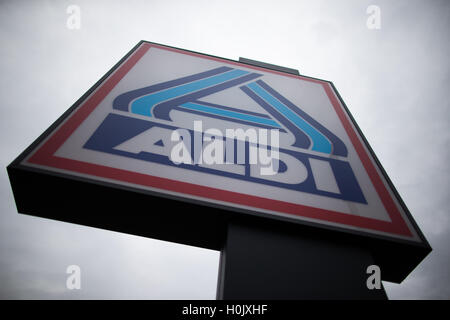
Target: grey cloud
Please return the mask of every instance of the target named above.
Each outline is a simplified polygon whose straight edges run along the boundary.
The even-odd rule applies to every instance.
[[[332,80],[350,109],[434,250],[402,284],[385,284],[389,296],[396,299],[449,298],[449,217],[447,201],[449,197],[450,103],[448,98],[450,42],[450,6],[448,1],[268,1],[1,1],[0,6],[0,89],[2,100],[0,108],[0,163],[4,168],[141,39],[157,42],[233,59],[241,56],[299,69],[305,75]],[[219,255],[215,252],[17,214],[5,168],[0,175],[0,298],[135,298],[168,299],[191,298],[214,299]],[[65,268],[70,264],[80,264],[83,274],[83,289],[78,292],[65,290]],[[66,8],[71,3],[81,7],[82,21],[81,30],[68,30]],[[381,30],[368,30],[366,9],[369,4],[380,5],[382,21]]]

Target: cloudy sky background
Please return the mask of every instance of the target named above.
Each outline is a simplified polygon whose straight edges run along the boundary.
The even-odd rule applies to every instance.
[[[3,169],[0,173],[0,298],[27,299],[111,299],[215,299],[219,252],[165,242],[17,214],[5,167],[50,125],[141,39],[237,60],[240,56],[298,69],[301,74],[333,81],[381,162],[434,250],[410,275],[402,284],[383,283],[390,299],[450,299],[450,222],[448,210],[449,192],[450,102],[450,42],[450,1],[424,1],[362,1],[222,1],[211,0],[203,1],[74,1],[0,1],[0,164]],[[66,290],[66,267],[72,263],[82,267],[81,290]],[[373,3],[381,8],[381,30],[367,29],[367,7]],[[81,8],[81,29],[68,30],[66,9],[73,3]]]

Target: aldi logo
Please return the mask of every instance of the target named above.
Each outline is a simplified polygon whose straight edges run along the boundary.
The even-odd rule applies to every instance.
[[[204,204],[224,207],[231,210],[301,223],[305,222],[372,234],[416,241],[421,241],[406,213],[367,147],[330,82],[280,72],[154,44],[143,43],[87,96],[63,122],[22,161],[24,165],[140,189],[200,201]]]
[[[265,82],[263,74],[223,66],[195,74],[122,93],[114,99],[111,111],[83,147],[88,149],[194,171],[208,173],[219,178],[225,177],[285,189],[298,191],[367,204],[349,163],[345,159],[347,152],[345,145],[340,139]],[[251,110],[222,105],[214,101],[214,94],[233,95],[236,90],[242,90],[242,105],[259,105],[257,109]],[[268,161],[263,161],[264,154],[274,154],[276,148],[276,164],[270,163],[270,170],[263,170]],[[276,141],[268,141],[267,129],[271,130],[271,137],[277,137]],[[281,131],[283,146],[279,148],[279,131]],[[203,123],[209,127],[205,132]],[[333,155],[343,158],[329,158]],[[225,128],[224,132],[217,128]]]

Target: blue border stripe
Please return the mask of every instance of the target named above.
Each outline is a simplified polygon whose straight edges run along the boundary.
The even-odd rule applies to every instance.
[[[247,121],[252,122],[263,124],[275,127],[280,128],[280,125],[276,122],[270,119],[258,117],[256,116],[240,113],[228,110],[225,110],[208,106],[206,106],[194,103],[189,102],[182,105],[182,107],[193,110],[205,112],[223,116]]]
[[[114,99],[113,104],[113,108],[118,110],[125,111],[129,112],[129,105],[133,100],[143,96],[151,94],[155,92],[167,89],[209,77],[232,70],[234,68],[226,67],[221,67],[203,72],[196,74],[161,83],[126,92],[120,95]]]
[[[268,114],[260,113],[241,109],[222,105],[204,101],[205,100],[197,100],[191,102],[195,103],[200,104],[204,106],[209,106],[215,108],[223,109],[245,114],[252,115],[257,117],[271,119],[271,116]]]
[[[177,87],[172,88],[159,92],[142,97],[134,101],[131,106],[131,112],[137,114],[148,116],[152,116],[151,111],[156,104],[196,91],[230,80],[249,74],[249,72],[236,69],[228,72],[204,79],[193,82]]]
[[[318,131],[307,122],[290,109],[283,104],[275,98],[264,89],[254,82],[247,85],[249,88],[282,114],[310,137],[313,142],[312,150],[329,154],[331,154],[332,150],[332,146],[330,142]]]
[[[274,129],[274,127],[262,124],[247,121],[238,119],[233,119],[219,115],[193,110],[187,109],[180,106],[178,106],[171,109],[180,111],[208,117],[222,120],[229,121],[236,123],[248,125],[261,128],[268,129]],[[287,131],[282,127],[278,129],[280,132],[287,133]]]
[[[317,130],[323,134],[332,144],[332,150],[333,154],[340,156],[347,156],[348,154],[347,148],[340,138],[339,138],[329,130],[320,123],[310,116],[300,108],[288,100],[262,80],[258,80],[255,82],[264,89],[270,94],[277,99],[286,106],[297,114]]]

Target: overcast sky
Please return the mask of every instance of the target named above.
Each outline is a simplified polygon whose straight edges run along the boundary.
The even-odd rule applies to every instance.
[[[449,99],[450,79],[449,59],[450,1],[424,1],[362,1],[248,1],[216,0],[198,1],[84,1],[0,1],[0,162],[3,168],[0,175],[0,298],[53,299],[91,298],[108,299],[215,299],[219,252],[154,240],[18,214],[5,167],[30,144],[141,39],[232,59],[244,57],[297,69],[305,75],[333,81],[391,179],[433,248],[433,252],[400,284],[383,283],[390,299],[450,299],[450,222],[448,208],[449,195],[450,105]],[[66,267],[73,264],[80,265],[82,273],[82,290],[66,290]],[[381,8],[381,29],[367,28],[367,7],[372,4]],[[73,4],[81,9],[81,29],[67,28],[67,7]]]

